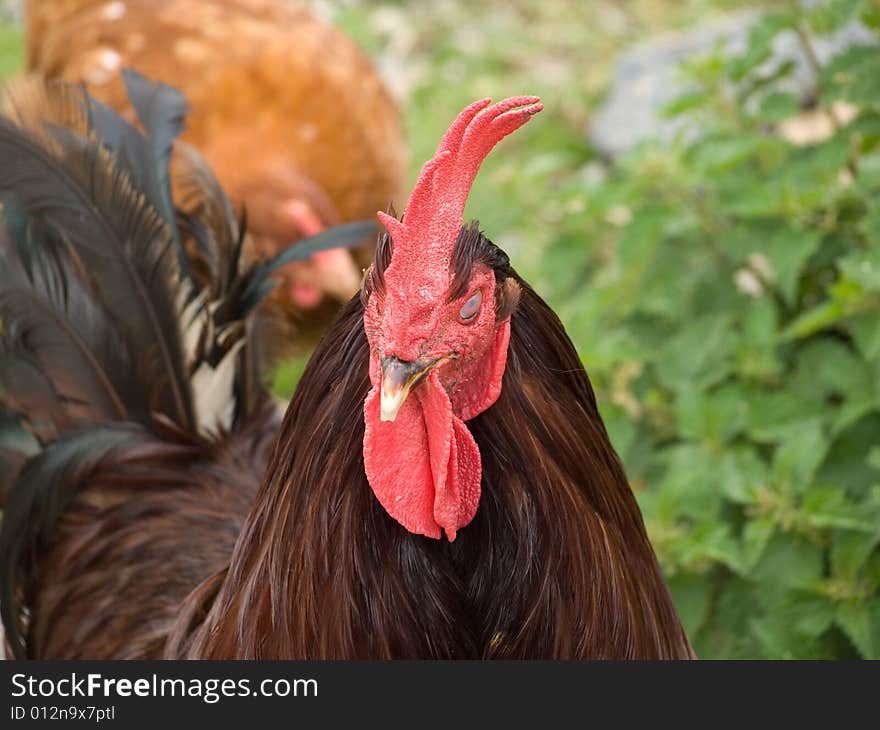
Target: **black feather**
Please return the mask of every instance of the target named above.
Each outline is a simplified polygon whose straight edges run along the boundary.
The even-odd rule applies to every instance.
[[[18,343],[19,338],[16,331],[7,326],[4,331],[0,361],[0,397],[4,408],[20,414],[26,414],[30,429],[46,440],[53,438],[59,428],[68,426],[67,410],[49,376],[43,371],[40,363],[32,359],[26,349]]]
[[[26,457],[30,457],[39,453],[41,447],[38,441],[26,426],[25,420],[20,415],[8,410],[0,410],[0,449],[5,449],[9,451],[13,451]]]
[[[170,183],[170,163],[174,142],[184,131],[188,105],[183,95],[176,89],[162,83],[154,83],[132,69],[123,69],[122,75],[129,98],[149,138],[152,161],[151,174],[144,174],[143,185],[133,176],[133,186],[146,194],[148,199],[165,221],[171,231],[178,248],[181,271],[189,272],[188,258],[182,246],[175,219],[175,212]]]
[[[163,387],[155,407],[185,428],[193,425],[192,399],[186,379],[180,339],[176,290],[179,282],[171,237],[167,226],[130,183],[126,175],[118,170],[110,153],[93,138],[84,138],[67,129],[53,128],[50,134],[58,149],[52,151],[5,118],[0,118],[0,156],[5,163],[0,174],[0,191],[11,206],[62,233],[84,269],[92,274],[106,308],[126,324],[126,337],[150,381]]]
[[[244,237],[244,224],[237,221],[232,204],[204,159],[193,148],[183,144],[178,144],[172,164],[178,219],[185,245],[188,249],[198,290],[207,292],[211,300],[221,299],[239,273],[242,241]]]
[[[32,362],[51,383],[62,409],[54,414],[57,428],[65,421],[86,418],[93,420],[121,420],[132,418],[149,424],[148,407],[136,380],[137,369],[131,359],[117,323],[98,299],[75,253],[50,230],[39,231],[35,222],[25,237],[28,247],[12,247],[0,237],[0,318],[4,322],[0,339],[0,359],[12,368],[15,361]],[[0,401],[10,408],[9,397],[21,400],[30,396],[21,382],[12,387],[0,376],[7,397],[0,393]]]
[[[138,93],[137,109],[143,109],[148,118],[142,119],[146,135],[122,118],[110,108],[88,94],[84,86],[68,84],[61,81],[30,78],[19,79],[8,85],[4,100],[7,116],[18,125],[51,144],[51,130],[55,128],[68,129],[83,137],[94,135],[113,154],[118,168],[127,173],[133,186],[161,216],[174,236],[175,220],[169,184],[169,161],[174,140],[182,131],[187,105],[181,94],[169,87],[156,86],[155,102],[149,102],[151,82],[132,72],[126,75]]]
[[[0,510],[4,507],[7,496],[20,470],[29,459],[39,453],[41,445],[29,428],[24,418],[11,410],[0,410]]]

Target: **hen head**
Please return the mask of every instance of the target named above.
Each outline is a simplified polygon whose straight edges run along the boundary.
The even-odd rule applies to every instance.
[[[524,96],[507,99],[491,106],[487,98],[464,109],[444,136],[434,157],[425,164],[409,200],[402,222],[385,213],[377,214],[387,231],[366,280],[365,330],[370,347],[371,390],[365,402],[364,462],[368,481],[385,510],[409,531],[438,539],[444,530],[449,540],[475,517],[480,495],[481,465],[479,448],[464,423],[490,407],[500,395],[510,333],[510,316],[520,292],[515,280],[506,277],[507,257],[479,233],[476,225],[463,226],[462,219],[467,196],[482,161],[496,144],[543,108],[537,97]]]
[[[318,184],[289,166],[273,161],[257,169],[251,178],[244,177],[235,189],[236,196],[243,204],[248,216],[248,226],[255,252],[259,258],[269,258],[299,239],[316,235],[341,221],[331,200]],[[342,302],[347,302],[358,289],[361,279],[361,272],[349,250],[340,248],[313,254],[310,259],[289,264],[278,271],[278,277],[281,281],[280,296],[300,310],[311,310],[321,304],[327,296]]]

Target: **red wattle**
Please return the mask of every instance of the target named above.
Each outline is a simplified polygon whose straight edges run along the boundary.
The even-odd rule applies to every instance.
[[[452,420],[453,438],[450,450],[445,484],[441,487],[435,485],[434,516],[438,524],[443,527],[449,541],[455,540],[458,529],[468,525],[475,516],[479,503],[481,491],[481,468],[480,453],[476,443],[466,426],[458,417],[453,415]]]
[[[437,374],[433,372],[403,404],[393,422],[384,422],[379,419],[380,389],[375,385],[365,401],[364,463],[368,480],[376,496],[389,514],[409,531],[439,539],[444,530],[450,542],[455,539],[457,531],[472,520],[479,504],[481,467],[478,447],[464,423],[453,414],[450,399],[440,384]]]

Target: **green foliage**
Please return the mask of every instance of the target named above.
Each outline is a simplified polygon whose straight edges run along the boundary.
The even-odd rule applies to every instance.
[[[880,32],[878,5],[866,0],[828,0],[813,8],[768,14],[754,26],[743,54],[731,58],[721,49],[685,66],[691,88],[666,111],[685,122],[685,129],[672,144],[647,143],[617,162],[605,181],[573,181],[562,190],[564,207],[582,212],[567,218],[545,257],[542,287],[567,323],[597,388],[607,424],[635,487],[653,541],[697,651],[702,657],[880,657],[880,45],[851,46],[814,71],[818,109],[802,115],[786,84],[792,65],[774,60],[773,43],[782,32],[791,35],[810,53],[815,36],[834,31],[856,17]]]
[[[22,33],[16,28],[4,24],[0,21],[0,80],[11,75],[19,70],[22,64],[22,59],[24,52],[24,39]]]
[[[286,360],[278,365],[272,375],[271,392],[275,394],[281,399],[285,400],[291,398],[302,375],[308,362],[309,354],[301,354]]]

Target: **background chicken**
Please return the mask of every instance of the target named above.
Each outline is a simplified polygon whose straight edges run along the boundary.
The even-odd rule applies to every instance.
[[[74,82],[84,81],[95,96],[134,120],[119,73],[123,65],[179,87],[193,107],[185,139],[202,152],[237,207],[245,205],[253,241],[246,253],[266,257],[296,239],[313,234],[334,223],[368,218],[400,195],[405,163],[399,114],[395,104],[370,62],[342,32],[289,3],[269,0],[63,0],[59,2],[28,2],[27,69]],[[317,334],[360,284],[361,266],[367,264],[372,250],[369,237],[358,262],[346,250],[328,251],[283,269],[284,284],[275,291],[290,324]]]
[[[181,99],[129,77],[137,109],[148,108],[149,144],[110,113],[65,87],[16,98],[0,128],[0,151],[10,163],[0,176],[4,202],[0,302],[4,420],[8,459],[21,474],[8,491],[0,534],[3,618],[13,652],[32,657],[457,657],[687,657],[693,655],[647,539],[638,508],[603,427],[586,374],[555,315],[510,267],[506,255],[460,217],[479,164],[497,142],[541,109],[535,96],[472,104],[452,125],[409,199],[405,224],[391,217],[360,297],[353,298],[316,351],[286,414],[261,486],[256,486],[276,437],[277,423],[260,387],[247,318],[264,290],[267,265],[239,273],[235,255],[240,241],[221,194],[206,170],[194,161],[190,176],[213,204],[177,218],[190,222],[179,238],[197,237],[217,273],[212,286],[199,292],[191,285],[162,182]],[[87,119],[117,159],[84,134]],[[310,250],[333,244],[342,231],[310,241]]]

